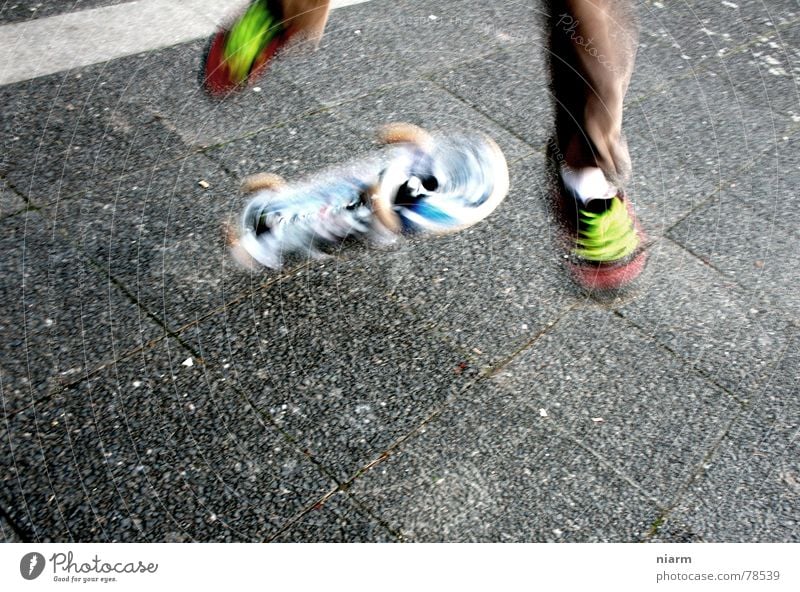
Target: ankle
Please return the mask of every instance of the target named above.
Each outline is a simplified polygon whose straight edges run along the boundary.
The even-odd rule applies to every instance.
[[[609,183],[601,169],[597,167],[586,167],[574,169],[568,166],[563,166],[560,171],[561,179],[568,190],[574,195],[576,199],[585,204],[592,200],[601,199],[611,199],[616,195],[617,190],[613,185]]]

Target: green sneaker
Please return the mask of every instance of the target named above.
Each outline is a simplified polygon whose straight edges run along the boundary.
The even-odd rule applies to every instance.
[[[282,21],[280,3],[268,0],[254,0],[245,11],[230,27],[219,32],[213,37],[204,61],[203,74],[203,84],[209,92],[217,95],[226,93],[258,77],[263,71],[274,54],[288,40]]]
[[[561,231],[560,235],[565,253],[566,264],[572,276],[579,285],[588,291],[611,292],[624,288],[640,275],[646,262],[647,254],[645,248],[646,238],[634,213],[632,204],[621,190],[611,191],[608,197],[591,200],[585,203],[565,185],[557,161],[550,159],[553,166],[551,170],[556,180],[555,191],[551,204],[553,216]]]
[[[641,242],[635,227],[635,222],[621,199],[616,196],[610,199],[594,200],[582,208],[578,208],[578,235],[573,253],[575,257],[588,262],[599,264],[620,261],[628,257],[636,251]]]
[[[566,200],[572,202],[570,242],[568,265],[574,278],[584,289],[602,292],[615,291],[625,287],[640,275],[645,265],[647,254],[644,248],[645,237],[635,216],[631,204],[620,190],[612,198],[592,200],[585,204],[577,200],[566,190]]]

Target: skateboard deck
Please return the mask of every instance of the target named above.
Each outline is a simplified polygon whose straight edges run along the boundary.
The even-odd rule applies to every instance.
[[[235,259],[250,267],[280,268],[287,256],[299,254],[318,256],[325,245],[339,244],[349,237],[384,237],[394,235],[440,235],[455,232],[471,226],[486,218],[505,199],[509,186],[508,168],[503,153],[493,140],[480,134],[430,134],[418,127],[407,124],[392,124],[380,130],[379,139],[389,147],[380,153],[328,170],[296,183],[287,184],[281,177],[269,174],[256,175],[244,180],[243,191],[250,195],[238,229],[229,229],[228,242]]]

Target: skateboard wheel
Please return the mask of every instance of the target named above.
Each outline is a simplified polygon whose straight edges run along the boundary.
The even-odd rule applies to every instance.
[[[258,173],[245,178],[241,186],[241,191],[246,194],[252,193],[264,189],[276,191],[286,187],[286,182],[280,175],[269,173]]]
[[[379,129],[378,134],[378,141],[383,144],[389,144],[408,143],[416,145],[422,148],[429,148],[432,142],[432,138],[430,134],[422,128],[412,124],[399,122],[388,124]]]

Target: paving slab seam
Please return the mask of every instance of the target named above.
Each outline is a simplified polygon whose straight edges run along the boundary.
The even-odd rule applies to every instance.
[[[44,468],[50,490],[54,493],[49,500],[55,502],[59,515],[69,537],[71,542],[75,542],[69,529],[69,520],[84,509],[77,506],[69,516],[65,517],[58,499],[58,495],[55,491],[50,475],[50,472],[45,462]],[[30,517],[30,512],[27,511],[27,503],[23,495],[23,503],[26,507],[26,513],[31,521],[31,525],[34,530],[30,535],[26,534],[22,537],[29,540],[38,541],[39,539],[36,533],[36,525]],[[127,511],[128,515],[132,515],[127,502],[120,492],[115,478],[111,475],[111,481],[118,496],[121,500]],[[70,444],[69,448],[73,456],[72,458],[73,462],[78,463],[74,456],[74,448],[72,445],[68,421],[68,419],[65,415],[62,419],[65,424],[65,430]],[[103,525],[96,512],[94,506],[90,503],[89,508],[103,535],[108,540]],[[82,475],[78,475],[78,480],[80,488],[87,499],[91,499],[91,495],[84,482]],[[14,470],[19,480],[19,474],[14,456],[14,450],[10,439],[9,442]],[[33,409],[34,417],[36,416],[36,401],[24,409]],[[40,450],[44,450],[41,445],[41,440],[39,432],[39,425],[37,421],[36,427],[37,431],[37,436],[40,441]],[[53,392],[62,392],[67,389],[61,389]],[[10,416],[6,416],[7,423]],[[43,398],[49,398],[49,395]],[[21,484],[17,485],[22,488]]]
[[[668,509],[660,512],[651,525],[649,529],[638,542],[640,543],[644,543],[663,542],[661,541],[653,541],[652,539],[657,536],[662,528],[669,518],[671,511],[672,510]],[[702,543],[707,542],[703,537],[691,531],[691,535],[694,542]],[[674,541],[663,541],[669,543]]]
[[[568,428],[560,426],[557,422],[553,421],[552,424],[557,432],[564,438],[570,441],[593,456],[607,469],[619,478],[627,483],[660,509],[663,510],[668,507],[655,496],[649,493],[631,477],[616,468],[614,463],[585,443],[572,433]]]
[[[652,336],[647,333],[645,329],[637,324],[617,310],[613,310],[614,314],[625,321],[628,325],[638,333],[647,339],[659,348],[667,352],[673,357],[680,362],[689,370],[724,392],[738,405],[743,408],[747,405],[747,401],[740,398],[729,389],[723,385],[718,383],[716,379],[698,367],[691,365],[675,351],[657,340],[653,339]]]
[[[210,156],[204,153],[205,148],[190,148],[189,150],[171,157],[158,160],[156,164],[151,164],[143,166],[125,169],[123,174],[112,173],[107,175],[111,180],[117,180],[121,177],[125,177],[137,173],[164,167],[168,165],[189,159],[194,156],[201,155],[211,160]],[[62,202],[70,203],[74,201],[83,194],[77,190],[61,194],[60,191],[51,200],[47,201],[35,199],[34,200],[28,199],[30,204],[40,209],[58,204]],[[20,194],[20,189],[15,187],[17,194]],[[219,164],[216,160],[212,160],[215,165]]]
[[[200,148],[193,154],[199,153],[202,154],[217,165],[227,174],[235,178],[238,176],[236,172],[231,170],[222,159],[218,159],[207,152],[212,152],[233,143],[252,138],[264,132],[274,130],[278,130],[312,117],[318,115],[332,112],[336,106],[331,105],[309,110],[297,116],[282,120],[266,126],[223,141],[207,145]],[[359,99],[364,97],[362,95],[356,98]]]
[[[203,451],[203,447],[198,444],[193,435],[191,435],[193,448],[199,451],[199,457],[206,462],[206,466],[212,466]],[[213,388],[210,380],[208,380],[207,369],[213,367],[201,361],[197,364],[202,367],[204,376],[206,380],[206,385],[209,389]],[[213,515],[213,512],[202,499],[194,498],[204,510]],[[169,508],[161,502],[161,497],[155,496],[159,503],[169,518],[172,518]],[[224,479],[218,472],[214,472],[214,478],[221,483],[223,489],[227,488]],[[226,521],[220,519],[220,523],[238,536],[241,534],[238,530],[233,529]],[[246,450],[242,449],[239,440],[235,439],[235,446],[238,452],[247,454]],[[141,455],[136,450],[136,456],[137,462],[142,463]],[[151,489],[156,490],[150,483],[150,479],[145,475]],[[260,542],[260,539],[251,539],[251,542]],[[181,527],[179,523],[173,520],[178,527]],[[242,540],[246,537],[241,536],[238,540]],[[192,537],[193,543],[198,541]],[[144,534],[140,527],[139,533]],[[270,420],[270,424],[275,425]]]
[[[436,407],[414,428],[393,442],[378,456],[355,471],[349,478],[342,482],[336,479],[338,486],[333,488],[314,503],[310,505],[286,524],[282,530],[283,532],[289,529],[306,515],[314,509],[322,505],[338,492],[347,492],[358,479],[388,459],[408,441],[418,435],[423,428],[438,417],[469,390],[479,383],[492,377],[501,367],[492,372],[482,372],[467,382],[458,392],[447,397],[440,405]],[[574,304],[569,307],[553,322],[511,357],[504,361],[503,367],[507,364],[519,353],[531,346],[537,339],[543,335],[578,304]],[[332,473],[320,463],[313,461],[327,473]],[[403,534],[391,532],[404,540]],[[301,451],[308,455],[307,451]]]
[[[670,514],[680,503],[692,484],[702,478],[705,471],[705,465],[712,457],[727,436],[731,429],[752,407],[752,403],[749,402],[743,405],[743,409],[735,416],[731,420],[725,431],[719,439],[709,450],[705,457],[698,463],[696,471],[689,477],[684,485],[676,490],[676,494],[672,502],[659,517],[647,537],[650,538],[658,533],[658,527],[667,519]],[[797,438],[800,433],[799,429],[786,446],[783,453],[784,455],[789,447]],[[789,347],[788,343],[782,350],[781,359]],[[764,388],[768,387],[769,381],[768,379]]]
[[[64,72],[56,94],[53,98],[54,102],[59,98],[69,76],[75,70],[69,70]],[[79,113],[79,117],[83,116],[85,110],[89,100],[99,86],[96,81],[88,93]],[[40,141],[34,153],[34,168],[32,172],[35,177],[36,165],[39,159],[39,153],[43,143]],[[55,105],[49,110],[45,119],[45,124],[42,133],[46,133]],[[76,135],[80,126],[76,124],[73,129],[68,146],[72,146]],[[169,163],[191,155],[191,154],[178,156],[174,159],[167,159],[158,162]],[[100,75],[104,73],[107,66],[112,64],[117,60],[111,60],[103,64],[100,70]],[[108,122],[105,127],[102,139],[105,140],[112,122]],[[60,193],[56,195],[55,201],[58,202],[61,197],[70,197],[79,193],[69,193],[65,196],[61,196]],[[59,191],[62,184],[64,172],[66,165],[62,169],[62,175],[57,184]],[[129,170],[130,173],[145,169],[146,167],[140,167]],[[30,195],[32,182],[30,182],[28,194]],[[18,193],[22,191],[23,187],[17,187]],[[45,202],[40,205],[47,205],[54,202]],[[32,200],[28,199],[29,202],[36,203]],[[120,98],[117,104],[121,102]]]
[[[6,522],[11,529],[14,534],[21,539],[21,541],[25,543],[32,542],[27,535],[24,530],[20,528],[7,512],[0,506],[0,519]]]
[[[657,534],[659,525],[664,523],[675,508],[686,494],[690,486],[701,477],[705,471],[704,467],[713,456],[733,426],[745,411],[743,408],[739,413],[730,419],[725,429],[717,439],[708,449],[703,457],[696,463],[694,471],[690,472],[685,481],[677,487],[674,493],[672,501],[664,508],[662,514],[658,517],[645,537],[645,539],[651,538]]]
[[[338,492],[347,492],[358,479],[388,459],[409,440],[418,435],[423,428],[438,417],[453,403],[486,376],[477,376],[461,387],[457,393],[449,395],[443,402],[436,407],[414,428],[404,435],[398,438],[393,442],[381,453],[372,460],[354,471],[352,475],[341,483],[336,479],[338,484],[314,503],[310,505],[286,524],[283,530],[287,530],[304,516],[327,501]],[[394,535],[394,530],[390,530]]]
[[[755,157],[733,169],[727,179],[720,179],[719,183],[709,190],[710,193],[705,197],[694,203],[692,207],[675,220],[671,225],[662,231],[665,237],[694,214],[703,209],[709,204],[713,202],[726,184],[753,169],[760,163],[761,158],[771,151],[772,147],[771,145],[760,152],[756,153]],[[790,140],[784,141],[783,144],[787,144],[791,139],[800,134],[800,123],[785,130],[785,136]],[[750,207],[745,204],[747,210],[755,213]]]
[[[533,346],[539,339],[558,324],[568,314],[581,306],[580,301],[566,306],[556,318],[546,325],[540,330],[530,339],[521,345],[513,352],[493,365],[481,372],[478,379],[486,379],[494,377],[511,363],[522,353]]]
[[[396,532],[383,520],[367,509],[363,505],[347,492],[349,485],[345,484],[340,484],[330,490],[320,498],[312,502],[297,514],[284,523],[277,531],[263,541],[267,543],[273,542],[279,537],[289,531],[305,517],[314,511],[322,508],[332,497],[338,493],[342,493],[346,495],[349,500],[357,505],[359,509],[364,508],[368,516],[374,519],[383,528],[387,531],[400,542],[404,540],[402,534]],[[383,461],[374,462],[378,464]]]
[[[739,280],[735,278],[731,278],[725,274],[710,261],[693,251],[690,246],[683,245],[676,240],[669,236],[665,236],[664,238],[679,246],[707,267],[727,280],[733,283],[741,290],[746,293],[747,286],[741,284]],[[746,203],[742,207],[752,214],[757,215]],[[772,228],[775,229],[774,222]]]
[[[0,219],[4,219],[30,208],[32,205],[29,199],[24,196],[20,191],[7,180],[5,176],[0,175],[0,183],[4,183],[5,190],[10,192],[20,198],[26,204],[17,210],[0,215]]]
[[[438,88],[438,89],[451,96],[467,107],[475,111],[518,141],[533,151],[520,157],[522,158],[528,157],[532,154],[538,154],[542,155],[546,153],[546,146],[538,148],[532,145],[513,130],[507,127],[494,118],[491,112],[484,111],[477,105],[470,102],[465,98],[439,84],[433,76],[433,74],[429,74],[429,77],[424,79]],[[501,52],[495,52],[494,56]]]
[[[49,491],[53,493],[47,503],[55,502],[59,520],[66,529],[68,533],[69,531],[66,520],[53,485],[53,482],[50,476],[50,470],[45,461],[43,467]],[[30,523],[33,530],[28,538],[38,541],[37,528],[30,511],[25,497],[23,494],[23,504],[25,508],[25,513]],[[17,479],[17,486],[22,490],[22,485],[19,481],[19,473],[16,469],[16,463],[14,459],[14,449],[11,444],[10,433],[9,434],[9,445]],[[40,451],[44,454],[44,448],[42,444],[37,422],[37,437]]]
[[[195,353],[190,346],[181,339],[179,335],[174,334],[160,319],[140,303],[117,278],[109,273],[108,278],[113,285],[147,317],[164,329],[165,333],[159,337],[151,339],[142,345],[126,351],[94,366],[86,369],[85,373],[74,379],[59,383],[39,397],[33,398],[30,404],[20,408],[7,415],[9,419],[21,412],[27,410],[61,392],[68,390],[72,390],[87,380],[113,365],[126,360],[141,352],[149,349],[161,342],[166,338],[173,338],[191,353]],[[99,264],[83,252],[85,263],[104,273],[105,267]]]
[[[335,107],[331,106],[323,105],[318,108],[313,108],[291,117],[274,121],[269,124],[225,140],[203,146],[197,149],[195,153],[202,153],[210,159],[221,166],[227,173],[234,174],[226,167],[221,163],[205,152],[224,147],[229,144],[246,139],[251,138],[263,132],[282,128],[320,114],[329,112]],[[163,121],[169,121],[167,118]]]
[[[225,312],[228,307],[239,303],[256,295],[261,292],[269,289],[274,285],[290,278],[312,265],[312,261],[308,261],[286,268],[273,277],[269,277],[260,283],[257,287],[240,293],[235,297],[225,301],[221,306],[217,307],[202,315],[196,316],[195,320],[187,323],[173,330],[174,334],[181,334],[193,328],[208,319]],[[192,353],[200,354],[192,349]]]
[[[289,530],[311,512],[321,508],[331,497],[340,492],[345,494],[351,502],[358,506],[364,514],[382,526],[390,535],[398,540],[402,540],[402,535],[394,530],[391,526],[347,491],[356,477],[341,482],[335,471],[331,470],[314,456],[309,450],[299,445],[298,441],[281,426],[264,410],[253,407],[260,417],[281,435],[296,453],[307,459],[325,476],[338,484],[322,496],[308,505],[266,538],[264,542],[272,542]],[[250,404],[246,393],[237,384],[233,384],[231,388],[246,404]],[[366,472],[371,466],[383,461],[385,453],[378,458],[368,463],[367,468],[363,468],[356,472],[356,476]],[[200,363],[209,368],[216,367],[207,364],[198,356]]]
[[[9,422],[10,416],[6,413],[5,401],[5,397],[0,397],[3,405],[3,418],[5,421],[5,434],[8,441],[9,447],[11,447],[11,442],[9,426]],[[31,512],[26,498],[24,495],[22,498],[23,512],[20,512],[25,515],[35,531],[36,527],[35,523],[33,522]],[[24,541],[31,541],[36,540],[35,533],[28,533],[27,531],[23,531],[23,535],[22,537]],[[19,476],[17,473],[16,478],[18,487],[22,490],[22,486],[19,482]],[[8,503],[8,500],[3,499],[3,504]],[[0,511],[5,512],[5,508],[0,508]],[[9,486],[6,482],[5,487]],[[20,528],[17,525],[16,528]]]

